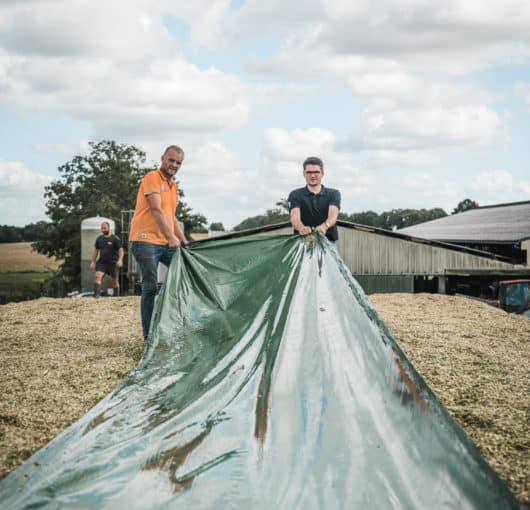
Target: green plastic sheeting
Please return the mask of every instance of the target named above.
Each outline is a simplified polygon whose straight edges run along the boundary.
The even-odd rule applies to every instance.
[[[1,508],[194,509],[488,509],[519,508],[519,504],[461,428],[452,419],[407,360],[330,243],[316,233],[305,237],[279,236],[213,240],[177,252],[155,305],[150,342],[140,363],[110,395],[0,483]]]

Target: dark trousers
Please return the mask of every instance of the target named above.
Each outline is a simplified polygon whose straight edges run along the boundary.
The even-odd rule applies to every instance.
[[[133,241],[131,249],[139,268],[141,279],[141,316],[143,336],[147,337],[149,333],[151,320],[157,288],[157,272],[159,261],[169,267],[172,258],[176,250],[165,245],[158,245],[150,243]]]

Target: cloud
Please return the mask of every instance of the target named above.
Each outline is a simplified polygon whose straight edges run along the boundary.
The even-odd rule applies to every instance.
[[[259,38],[261,34],[265,34],[269,37],[282,36],[295,37],[299,34],[312,30],[324,16],[324,8],[321,0],[291,0],[287,2],[280,0],[270,0],[266,2],[258,0],[247,0],[234,14],[231,20],[226,23],[227,33],[222,35],[226,42],[238,42],[245,40]]]
[[[36,143],[31,146],[37,152],[43,154],[59,154],[68,158],[72,158],[77,155],[83,154],[87,154],[90,149],[88,141],[84,140],[74,144],[54,143]]]
[[[459,145],[468,146],[485,146],[495,140],[502,128],[502,123],[498,114],[494,111],[485,107],[470,105],[447,109],[435,108],[424,110],[396,110],[384,112],[365,112],[363,119],[364,130],[366,139],[364,143],[373,148],[381,148],[398,150],[402,149],[406,150]]]
[[[277,53],[265,60],[255,58],[248,67],[259,74],[278,75],[299,79],[340,80],[349,85],[353,96],[362,100],[363,110],[361,126],[342,147],[351,150],[373,151],[373,161],[389,160],[394,154],[398,163],[406,158],[398,152],[407,151],[415,160],[432,161],[438,157],[437,152],[451,150],[463,151],[510,143],[505,113],[496,110],[495,103],[499,98],[473,80],[462,80],[461,77],[500,63],[525,63],[530,57],[530,35],[524,27],[530,23],[530,8],[520,1],[508,1],[506,8],[493,1],[487,3],[487,9],[471,1],[472,8],[455,0],[436,7],[422,0],[400,2],[383,1],[375,11],[368,1],[348,2],[340,0],[325,0],[311,3],[298,22],[288,13],[298,11],[296,6],[286,6],[286,15],[291,21],[288,27],[279,16],[277,30],[284,34],[283,42]],[[267,19],[278,16],[277,3],[264,7],[248,1],[239,14],[241,24],[249,23],[254,14]]]
[[[472,182],[472,187],[474,191],[489,193],[494,193],[500,189],[511,191],[513,184],[513,178],[511,173],[505,170],[494,170],[496,171],[484,172],[475,177]]]
[[[128,2],[118,0],[108,5],[54,0],[2,6],[0,28],[0,104],[28,112],[49,112],[65,114],[90,124],[95,138],[156,139],[168,134],[195,133],[209,134],[229,128],[239,128],[247,122],[252,111],[274,103],[298,91],[287,84],[247,82],[236,74],[222,71],[214,67],[201,68],[187,61],[178,42],[169,34],[163,18],[174,13],[197,20],[193,26],[201,45],[207,44],[213,26],[218,26],[228,5],[226,1],[215,2],[214,11],[207,10],[205,2],[178,11],[170,1],[155,10],[147,0]]]
[[[519,181],[519,186],[521,189],[523,193],[527,195],[526,199],[530,199],[530,181],[526,180],[523,180]]]
[[[182,2],[176,3],[170,0],[164,3],[164,11],[165,15],[172,16],[176,18],[185,20],[191,28],[191,38],[194,45],[212,50],[217,49],[224,37],[225,29],[224,31],[225,18],[230,8],[231,0],[195,0],[192,2]]]
[[[514,163],[520,149],[518,132],[512,148],[509,129],[519,121],[519,112],[504,110],[512,105],[505,96],[507,80],[521,72],[513,64],[527,64],[530,58],[530,3],[519,0],[448,1],[436,6],[425,0],[381,1],[374,10],[373,2],[336,0],[247,1],[207,0],[177,4],[171,0],[116,0],[108,5],[80,0],[30,0],[0,2],[0,104],[7,117],[33,124],[27,143],[40,154],[70,156],[86,152],[86,145],[67,145],[62,126],[42,137],[42,124],[52,118],[68,118],[68,124],[78,126],[83,139],[112,139],[145,149],[150,163],[157,164],[163,147],[175,142],[186,149],[186,160],[180,176],[190,207],[227,226],[271,207],[292,189],[304,185],[300,166],[307,155],[320,155],[326,163],[325,183],[342,190],[344,209],[348,212],[406,206],[453,206],[468,194],[474,199],[493,200],[504,190],[519,198],[527,187],[522,170],[486,172],[472,178],[468,169],[478,167],[493,151],[502,147]],[[530,104],[529,80],[514,84],[512,92]],[[477,73],[503,63],[503,85],[498,85],[498,72]],[[31,168],[38,155],[26,154],[25,169]],[[261,146],[240,147],[262,134]],[[502,172],[512,175],[511,186]]]
[[[431,151],[411,150],[388,150],[375,150],[371,151],[367,159],[367,166],[374,168],[397,167],[407,167],[411,168],[416,167],[424,167],[433,163],[436,161],[436,157],[435,153]]]
[[[399,192],[402,197],[412,196],[426,208],[440,207],[439,203],[455,203],[459,198],[461,191],[453,184],[445,180],[443,175],[432,174],[427,172],[411,172],[407,174],[398,176],[399,182]],[[404,203],[408,202],[405,198]]]
[[[44,196],[44,186],[50,183],[52,178],[35,172],[30,169],[20,162],[8,161],[4,161],[0,160],[0,216],[4,224],[23,226],[27,224],[45,219]]]
[[[260,163],[260,174],[266,176],[266,184],[261,191],[263,197],[268,195],[270,203],[274,203],[281,198],[286,198],[290,190],[306,185],[302,173],[302,163],[307,156],[317,156],[323,158],[325,173],[323,183],[332,187],[341,189],[347,201],[355,202],[355,198],[365,193],[374,182],[369,170],[364,169],[353,161],[352,154],[338,149],[336,137],[331,131],[317,128],[313,128],[289,130],[275,128],[264,131],[262,155]]]
[[[516,81],[516,82],[514,86],[514,91],[517,96],[522,97],[530,106],[530,83],[520,82],[522,81]]]
[[[250,90],[239,78],[213,69],[202,71],[195,66],[176,58],[151,63],[149,70],[138,73],[133,68],[112,68],[110,61],[72,61],[63,58],[31,59],[25,57],[12,59],[7,63],[0,63],[5,75],[9,76],[9,86],[5,88],[4,103],[26,110],[39,110],[60,112],[91,123],[97,136],[104,137],[113,136],[158,135],[169,130],[176,132],[188,130],[214,131],[227,127],[237,127],[246,122],[251,105]],[[76,78],[64,80],[58,78],[66,69]]]
[[[488,204],[512,202],[530,199],[530,187],[528,181],[514,179],[512,173],[506,170],[494,170],[480,173],[473,178],[471,184],[471,189],[475,195],[474,199],[478,201],[481,205]]]
[[[263,153],[268,159],[277,160],[284,160],[295,161],[299,166],[305,157],[311,155],[321,155],[324,159],[326,154],[332,150],[335,143],[335,136],[331,131],[317,128],[301,129],[297,129],[290,131],[279,128],[272,128],[265,130],[263,140]]]
[[[365,58],[383,63],[399,62],[410,70],[434,71],[438,73],[463,74],[483,69],[509,59],[514,63],[523,63],[530,55],[530,35],[526,27],[530,24],[530,8],[527,3],[516,0],[501,3],[491,0],[480,4],[476,1],[464,2],[453,0],[435,5],[424,0],[409,0],[405,2],[381,1],[375,10],[369,1],[347,2],[342,0],[310,1],[308,10],[301,10],[298,5],[287,5],[280,14],[277,1],[259,6],[257,1],[249,2],[239,13],[239,25],[254,26],[253,20],[264,20],[267,25],[275,23],[276,31],[284,35],[283,51],[271,63],[287,74],[305,72],[309,77],[317,70],[331,68],[325,63],[331,61],[340,62],[347,73],[347,65],[355,62],[355,58]],[[290,60],[292,68],[286,65]]]
[[[185,200],[194,212],[203,214],[208,218],[208,223],[222,221],[226,228],[233,226],[241,221],[257,208],[262,209],[256,203],[255,169],[244,168],[238,156],[217,140],[210,140],[205,143],[186,149],[186,157],[178,176],[179,183],[185,192]],[[253,205],[248,205],[250,198],[254,200]]]
[[[124,59],[128,55],[143,56],[152,54],[156,48],[160,47],[162,41],[169,39],[167,32],[161,28],[148,9],[148,2],[141,0],[130,1],[116,0],[108,4],[92,2],[61,0],[35,0],[9,5],[2,5],[0,28],[3,48],[12,54],[53,57],[88,57],[103,56],[108,52],[115,56],[120,54]]]
[[[444,164],[452,168],[453,164],[427,158],[432,154],[427,151],[370,151],[364,161],[359,159],[356,152],[347,150],[338,141],[332,132],[316,128],[288,130],[277,128],[264,131],[262,157],[259,174],[266,177],[266,187],[260,188],[262,200],[267,197],[270,204],[282,197],[286,197],[290,190],[304,185],[301,164],[307,155],[322,156],[325,164],[324,185],[340,189],[342,197],[342,211],[349,213],[371,210],[381,211],[396,208],[427,208],[440,207],[450,212],[463,197],[470,196],[481,203],[496,203],[498,196],[503,201],[524,200],[530,186],[526,180],[515,186],[512,174],[505,170],[483,172],[472,178],[464,178],[459,184],[450,177],[450,170]]]

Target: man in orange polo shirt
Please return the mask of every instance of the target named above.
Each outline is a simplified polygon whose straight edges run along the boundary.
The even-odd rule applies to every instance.
[[[182,244],[188,244],[175,216],[178,203],[178,187],[174,179],[184,160],[184,153],[182,149],[175,145],[168,146],[161,158],[161,163],[159,169],[151,171],[145,175],[139,187],[134,214],[132,219],[129,240],[132,244],[131,250],[138,264],[141,276],[141,315],[144,340],[148,337],[151,319],[157,287],[157,271],[159,262],[169,266],[176,249]]]

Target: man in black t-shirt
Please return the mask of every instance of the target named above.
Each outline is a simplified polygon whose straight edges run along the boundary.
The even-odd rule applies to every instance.
[[[120,285],[119,287],[118,269],[122,267],[124,252],[121,241],[117,236],[111,234],[109,223],[105,221],[101,223],[102,235],[98,236],[95,242],[90,268],[95,270],[94,293],[94,297],[98,298],[100,294],[101,283],[104,275],[108,274],[112,280],[113,284],[113,296],[119,296]]]
[[[326,236],[330,241],[335,242],[338,238],[336,223],[339,213],[341,196],[338,190],[324,187],[321,183],[324,172],[322,159],[315,157],[308,157],[303,164],[303,172],[306,182],[306,186],[292,191],[289,195],[288,201],[291,223],[297,234],[307,235],[314,229]]]

